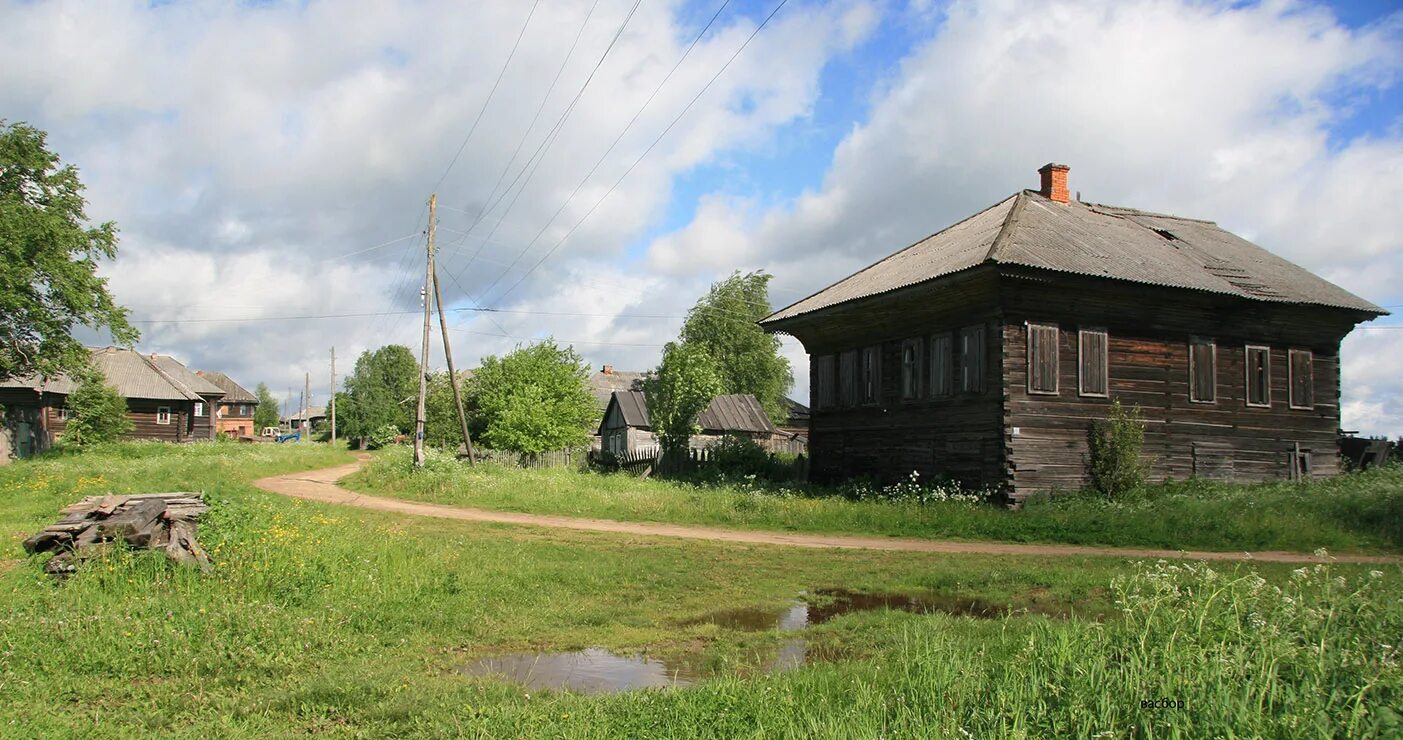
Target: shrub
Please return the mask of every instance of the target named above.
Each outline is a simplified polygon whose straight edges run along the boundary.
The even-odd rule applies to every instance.
[[[399,433],[398,427],[393,424],[384,424],[372,431],[367,440],[367,448],[373,450],[380,449],[394,443]]]
[[[710,447],[710,464],[724,476],[752,476],[769,477],[772,472],[771,458],[768,452],[756,442],[748,438],[735,435],[727,435]]]
[[[1105,496],[1113,498],[1126,494],[1143,486],[1147,477],[1147,466],[1141,456],[1144,440],[1145,423],[1141,417],[1138,406],[1128,410],[1117,399],[1112,403],[1110,417],[1106,420],[1093,423],[1089,438],[1091,483],[1094,489]]]
[[[923,481],[918,472],[913,470],[907,478],[897,483],[883,487],[870,478],[850,480],[839,488],[840,493],[849,500],[889,503],[913,503],[922,505],[946,502],[965,503],[979,503],[991,499],[989,494],[964,490],[958,483],[943,480]]]
[[[133,425],[127,414],[127,402],[114,388],[107,384],[104,376],[96,368],[88,367],[77,373],[78,385],[66,400],[70,415],[65,429],[64,442],[75,445],[87,446],[116,440],[130,431]]]

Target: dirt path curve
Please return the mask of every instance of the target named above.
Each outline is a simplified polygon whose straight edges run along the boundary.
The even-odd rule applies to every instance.
[[[1062,557],[1083,556],[1303,563],[1330,561],[1357,563],[1403,563],[1403,556],[1333,555],[1323,559],[1310,554],[1277,551],[1243,552],[1185,551],[1154,549],[936,540],[871,536],[791,533],[599,519],[496,511],[409,501],[359,494],[337,486],[336,481],[357,471],[366,459],[363,455],[356,463],[325,469],[280,475],[256,480],[253,484],[261,489],[291,497],[386,512],[469,521],[648,536],[669,537],[724,542],[818,548],[888,550],[945,554],[973,554]]]

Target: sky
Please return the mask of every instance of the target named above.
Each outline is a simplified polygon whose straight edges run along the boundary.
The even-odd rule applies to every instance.
[[[360,352],[390,343],[419,346],[427,199],[436,193],[438,262],[459,367],[546,335],[571,344],[593,365],[648,370],[708,284],[737,270],[766,270],[779,308],[1023,188],[1037,188],[1037,168],[1052,160],[1070,165],[1070,188],[1086,200],[1209,219],[1397,313],[1403,306],[1403,12],[1396,2],[1187,2],[1176,0],[938,2],[934,0],[513,0],[509,2],[0,2],[0,117],[46,129],[51,149],[82,172],[92,220],[118,223],[121,253],[100,269],[143,333],[139,347],[295,397],[309,373],[314,405],[328,398],[332,346],[344,377]],[[1343,427],[1369,434],[1403,435],[1403,321],[1391,316],[1357,328],[1342,344]],[[807,359],[801,344],[785,337],[798,400],[807,398]]]

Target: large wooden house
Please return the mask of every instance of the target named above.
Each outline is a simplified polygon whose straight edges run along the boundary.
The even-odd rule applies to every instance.
[[[234,438],[257,436],[261,430],[254,429],[254,413],[258,404],[258,397],[236,382],[225,373],[218,372],[196,371],[197,375],[223,390],[225,394],[215,406],[214,422],[216,435],[223,435]]]
[[[1331,475],[1339,469],[1339,342],[1358,324],[1388,312],[1207,221],[1081,202],[1068,197],[1066,165],[1043,166],[1041,189],[1014,195],[763,319],[764,329],[798,337],[810,355],[812,476],[830,480],[870,473],[891,481],[917,471],[999,489],[1016,501],[1035,491],[1076,489],[1088,483],[1088,434],[1093,421],[1106,418],[1113,399],[1139,409],[1147,423],[1145,452],[1155,479],[1199,477],[1248,481]]]
[[[215,430],[211,420],[215,405],[225,396],[225,391],[195,374],[174,358],[163,355],[147,355],[128,349],[108,347],[91,350],[92,363],[127,402],[128,414],[133,426],[128,438],[182,442],[213,439]],[[51,378],[14,378],[0,383],[0,406],[4,407],[4,448],[0,458],[23,457],[49,448],[64,435],[68,417],[67,398],[77,384],[65,374]]]

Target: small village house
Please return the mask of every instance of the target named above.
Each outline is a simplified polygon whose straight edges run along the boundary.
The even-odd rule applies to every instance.
[[[757,399],[751,394],[718,395],[698,417],[697,424],[701,431],[690,438],[690,446],[694,449],[704,448],[728,435],[742,436],[766,445],[777,436],[777,430]],[[611,397],[599,429],[603,450],[615,454],[625,454],[657,451],[659,444],[651,424],[646,397],[642,391],[617,391]]]
[[[130,349],[107,347],[90,350],[93,364],[126,401],[133,428],[126,438],[183,442],[214,439],[215,430],[212,420],[213,408],[226,395],[224,390],[196,374],[170,356],[141,353]],[[23,457],[48,449],[62,438],[68,418],[66,399],[77,384],[65,374],[51,378],[15,378],[0,382],[0,405],[5,408],[4,445],[0,459]]]
[[[1036,491],[1077,489],[1088,483],[1088,431],[1093,422],[1106,418],[1113,399],[1140,410],[1147,424],[1144,454],[1155,478],[1205,478],[1246,481],[1332,475],[1339,469],[1340,341],[1358,324],[1388,312],[1208,221],[1083,202],[1069,197],[1066,165],[1041,167],[1041,189],[1020,192],[761,320],[764,329],[798,337],[810,355],[812,477],[821,481],[872,473],[890,482],[917,472],[997,488],[1016,501]]]
[[[279,420],[282,427],[293,431],[299,431],[305,422],[309,428],[314,429],[328,419],[328,413],[325,407],[319,406],[309,406]]]
[[[235,438],[255,436],[261,431],[254,429],[254,413],[259,402],[256,396],[223,373],[218,372],[196,371],[197,375],[223,390],[226,395],[216,404],[215,419],[215,433]]]

